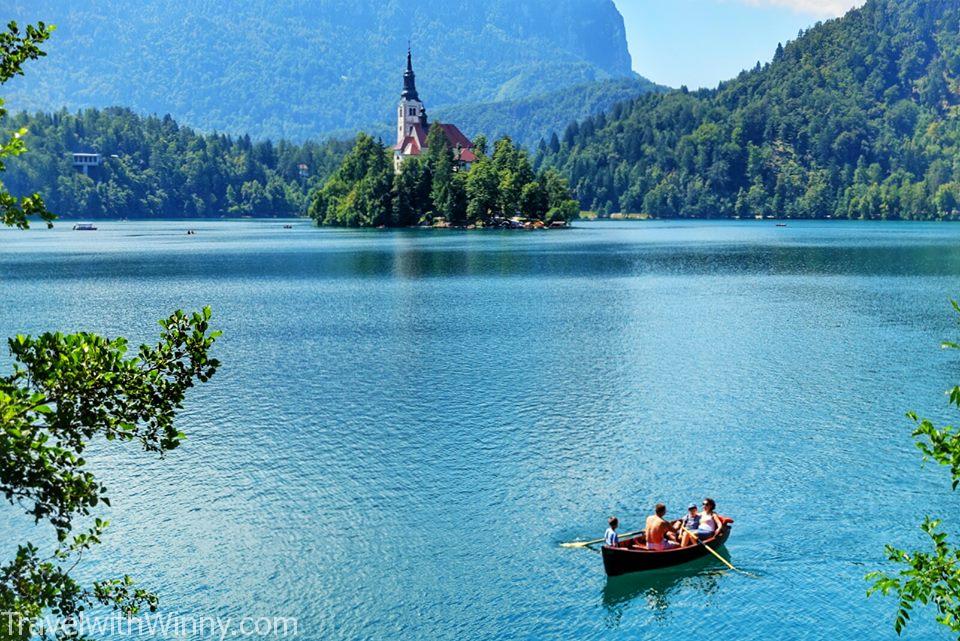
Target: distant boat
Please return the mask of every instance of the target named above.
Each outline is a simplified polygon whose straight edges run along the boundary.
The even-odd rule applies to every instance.
[[[92,223],[76,223],[72,229],[76,231],[96,231],[97,227]]]
[[[776,227],[787,227],[787,224],[785,223],[778,223],[777,222]]]
[[[288,224],[284,224],[283,227],[285,229],[293,229],[293,225]]]

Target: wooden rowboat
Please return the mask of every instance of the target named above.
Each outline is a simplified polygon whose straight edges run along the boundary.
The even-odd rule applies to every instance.
[[[621,541],[617,547],[603,546],[601,550],[605,571],[608,576],[617,576],[629,573],[663,568],[682,564],[710,554],[704,546],[699,544],[683,548],[676,548],[660,551],[646,549],[643,534]],[[730,534],[732,519],[725,519],[725,525],[714,537],[703,542],[715,550],[726,542]]]

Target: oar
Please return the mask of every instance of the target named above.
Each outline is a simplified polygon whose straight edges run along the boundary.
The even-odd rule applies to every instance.
[[[702,546],[707,549],[710,553],[726,565],[729,569],[736,571],[740,571],[721,555],[708,545],[700,540],[696,533],[691,531],[681,524],[682,529],[693,537],[697,544]]]
[[[588,541],[568,542],[559,544],[561,547],[570,548],[579,548],[588,547],[599,543],[603,543],[606,539],[602,538],[599,539]],[[635,532],[622,534],[622,538],[629,538],[643,533],[643,530]]]

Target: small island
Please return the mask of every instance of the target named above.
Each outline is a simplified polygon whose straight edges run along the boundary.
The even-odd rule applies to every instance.
[[[403,91],[397,113],[397,143],[391,149],[364,133],[358,134],[353,147],[330,178],[311,197],[308,214],[320,225],[355,227],[419,227],[482,229],[488,228],[531,229],[562,228],[579,215],[579,203],[573,198],[567,180],[553,168],[535,173],[527,152],[507,137],[497,140],[489,154],[487,139],[481,135],[470,141],[454,124],[428,123],[425,108],[417,93],[411,55],[408,51]]]

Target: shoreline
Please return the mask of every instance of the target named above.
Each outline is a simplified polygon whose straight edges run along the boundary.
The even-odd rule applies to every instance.
[[[273,217],[269,216],[245,217],[194,217],[188,218],[168,217],[131,216],[123,218],[103,218],[67,215],[59,217],[53,221],[55,228],[62,225],[84,222],[99,223],[133,223],[154,222],[159,223],[254,222],[274,222],[283,224],[300,223],[321,229],[420,230],[499,231],[527,231],[545,229],[571,229],[578,223],[632,223],[636,224],[651,223],[752,223],[758,224],[825,223],[960,223],[960,219],[944,218],[911,219],[891,218],[884,219],[878,218],[857,219],[839,218],[767,218],[763,219],[743,218],[646,218],[628,217],[616,218],[600,217],[575,219],[562,226],[552,227],[545,225],[541,228],[532,229],[520,227],[487,226],[483,227],[414,225],[401,227],[370,226],[356,227],[329,225],[317,225],[315,221],[307,217]],[[46,227],[39,221],[31,221],[31,229]]]

